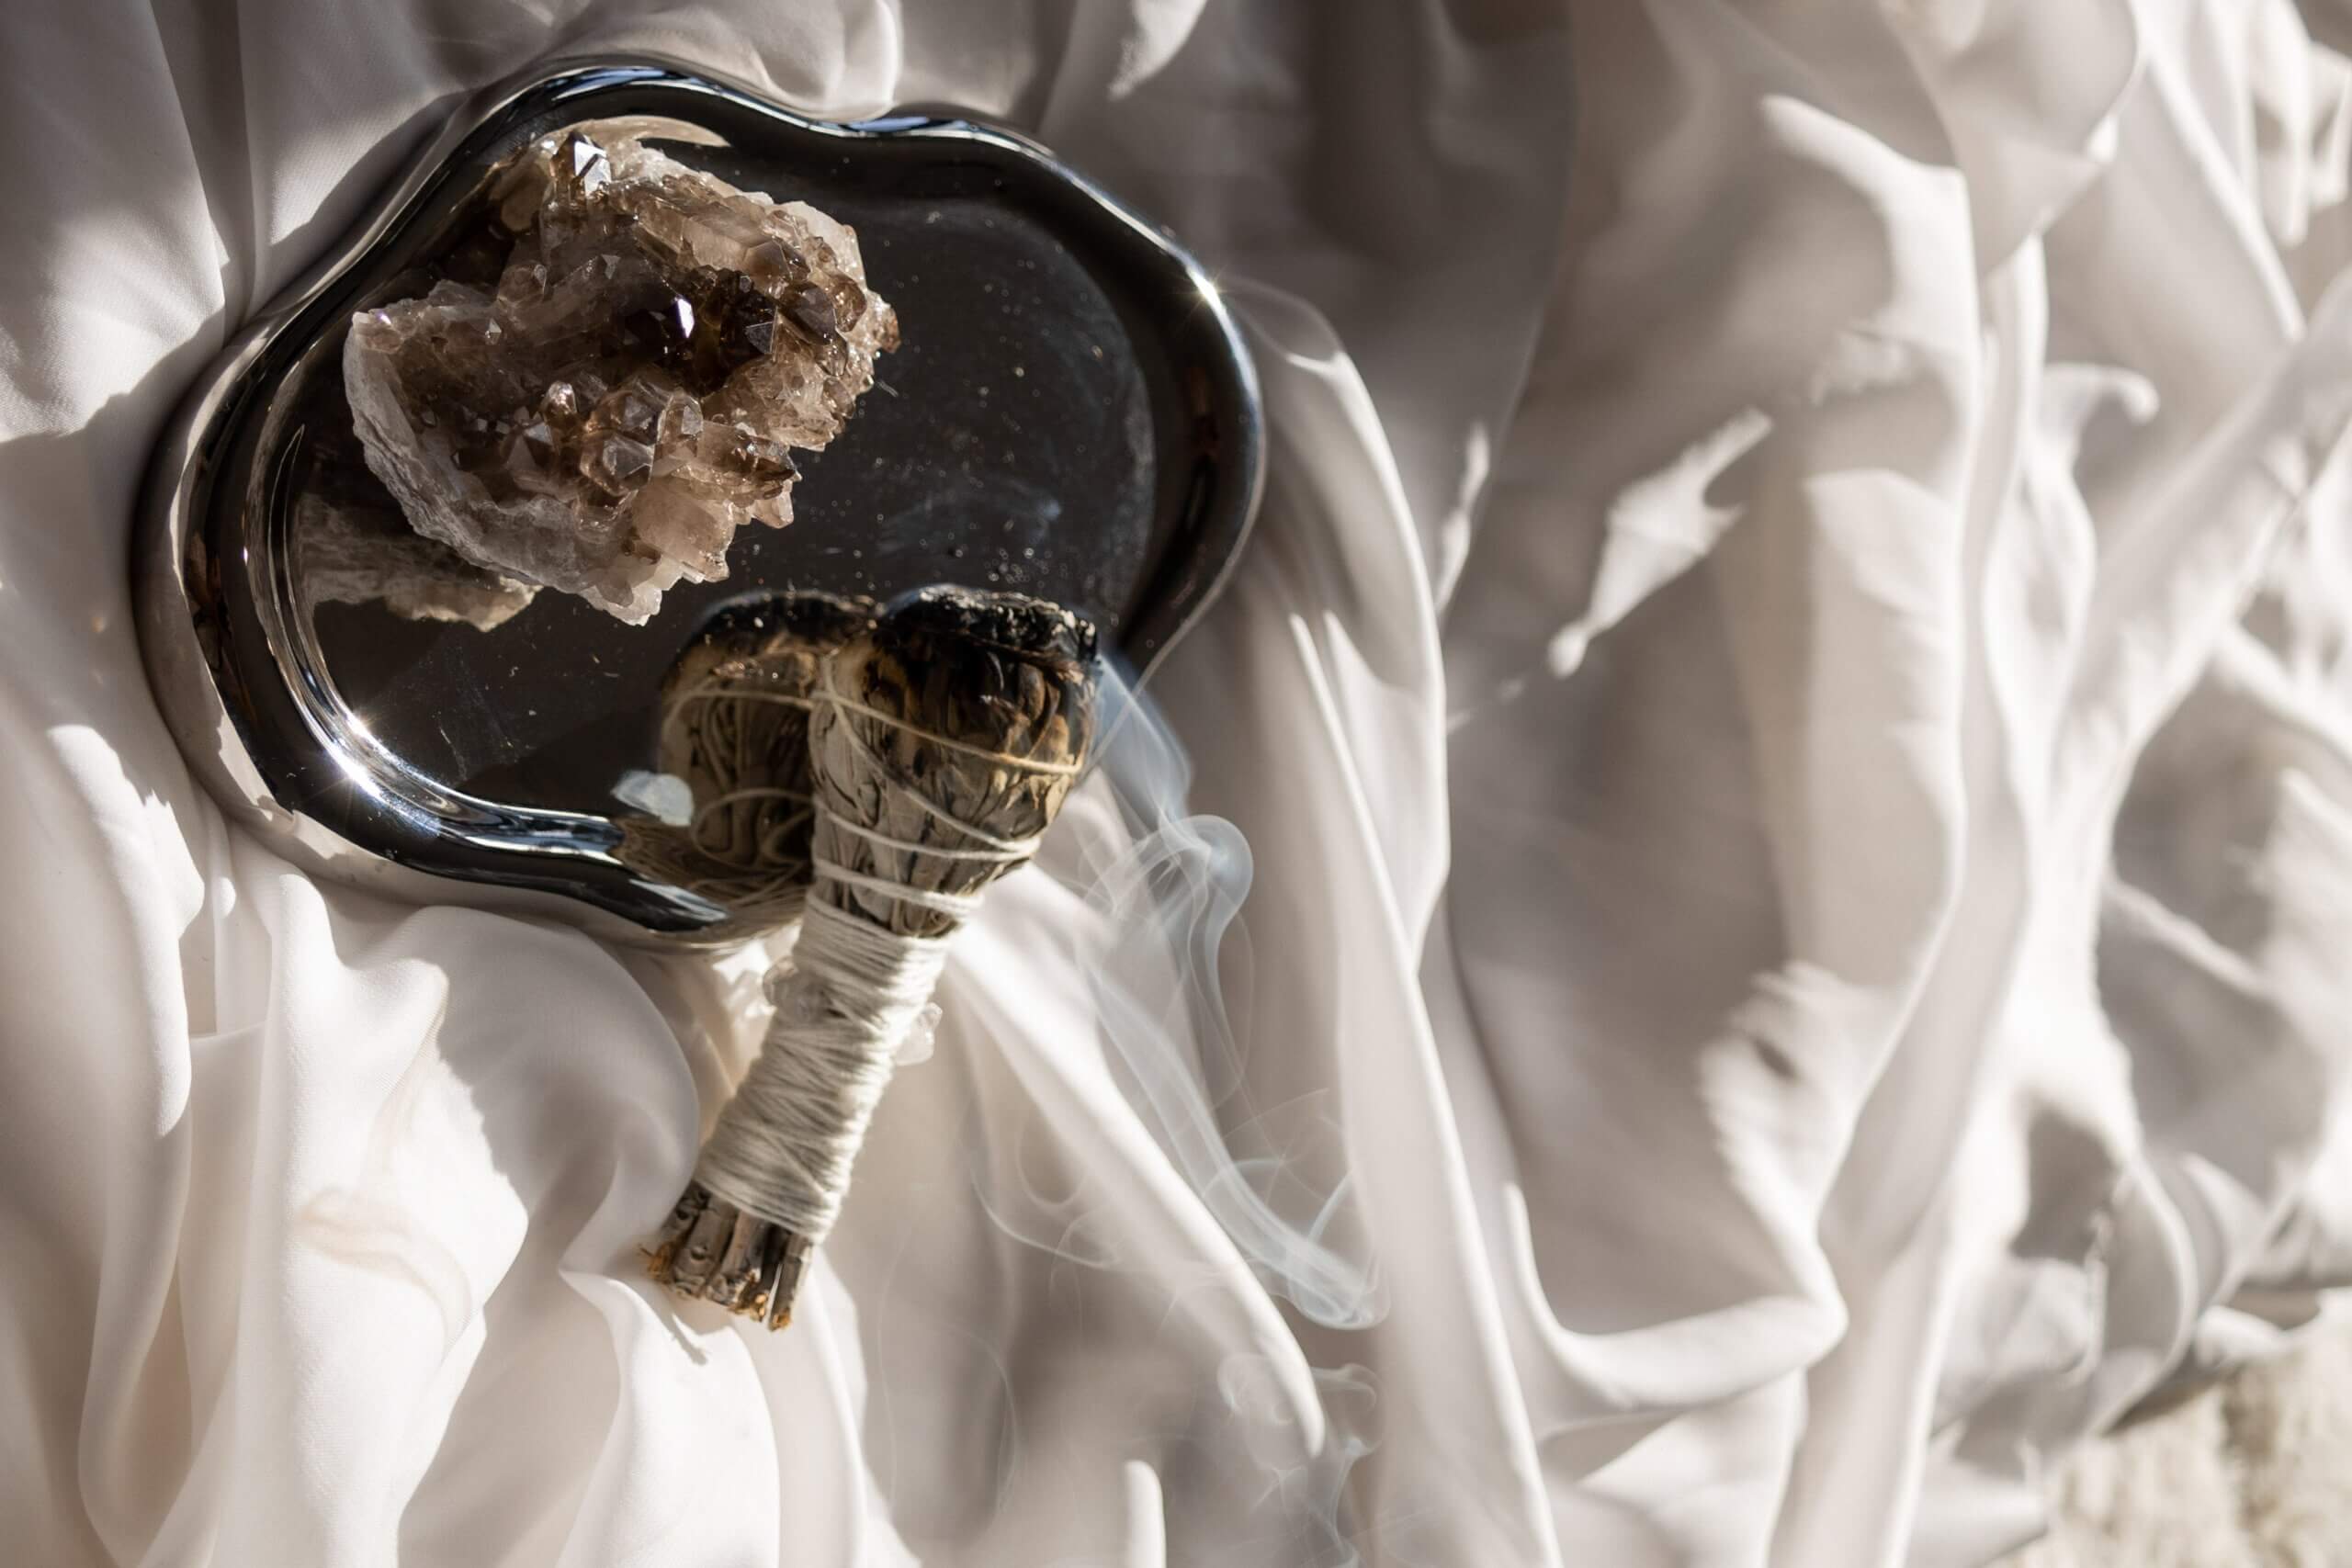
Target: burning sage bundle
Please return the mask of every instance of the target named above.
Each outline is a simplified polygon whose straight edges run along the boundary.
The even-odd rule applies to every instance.
[[[1066,609],[1023,596],[940,589],[902,599],[821,660],[807,709],[810,880],[797,947],[769,979],[777,1011],[760,1053],[704,1145],[694,1179],[662,1231],[650,1272],[682,1295],[708,1299],[780,1328],[786,1321],[810,1250],[834,1224],[859,1145],[902,1045],[929,1007],[949,938],[977,908],[986,886],[1028,860],[1084,764],[1096,717],[1093,627]]]

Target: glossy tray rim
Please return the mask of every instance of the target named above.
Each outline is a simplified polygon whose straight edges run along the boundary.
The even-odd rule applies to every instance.
[[[503,138],[552,116],[594,119],[599,97],[673,98],[689,122],[689,100],[717,98],[795,133],[854,141],[888,138],[955,141],[1046,174],[1185,277],[1223,350],[1218,393],[1232,415],[1219,439],[1236,477],[1189,554],[1214,568],[1181,584],[1165,622],[1128,671],[1140,682],[1216,597],[1235,567],[1262,492],[1264,438],[1257,380],[1246,344],[1213,278],[1167,235],[1025,137],[969,120],[906,114],[849,123],[809,118],[704,70],[647,54],[552,60],[475,96],[453,112],[359,224],[232,338],[190,390],[156,447],[141,503],[133,570],[141,649],[160,709],[192,767],[220,805],[304,868],[401,899],[540,912],[611,938],[662,945],[700,943],[723,911],[689,893],[648,881],[611,854],[619,834],[608,818],[481,801],[428,779],[379,746],[318,677],[317,652],[293,604],[282,553],[254,549],[244,526],[259,487],[270,479],[235,460],[241,434],[260,417],[287,345],[305,314],[389,241],[426,219],[454,160],[478,137]],[[216,501],[220,485],[243,479],[245,502]],[[660,114],[635,101],[625,112]]]

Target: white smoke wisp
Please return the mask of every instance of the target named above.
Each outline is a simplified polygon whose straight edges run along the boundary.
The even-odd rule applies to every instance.
[[[1279,1045],[1238,1034],[1227,990],[1244,993],[1250,982],[1249,938],[1242,912],[1254,873],[1250,846],[1232,822],[1186,809],[1192,772],[1182,748],[1148,700],[1115,677],[1107,678],[1092,775],[1063,811],[1064,852],[1040,860],[1078,892],[1100,926],[1088,944],[1086,982],[1115,1077],[1169,1158],[1269,1292],[1323,1326],[1357,1329],[1378,1320],[1383,1303],[1369,1244],[1350,1213],[1354,1203],[1341,1125],[1324,1107],[1329,1096],[1291,1096],[1271,1106],[1253,1100],[1250,1067],[1253,1052]]]
[[[1317,1429],[1312,1435],[1296,1432],[1295,1406],[1283,1390],[1284,1372],[1265,1358],[1238,1354],[1227,1358],[1216,1372],[1218,1401],[1204,1412],[1204,1442],[1216,1444],[1227,1463],[1247,1469],[1261,1499],[1255,1511],[1262,1529],[1254,1544],[1284,1568],[1357,1568],[1363,1560],[1350,1529],[1349,1480],[1354,1465],[1378,1445],[1376,1383],[1366,1368],[1352,1364],[1309,1371]]]

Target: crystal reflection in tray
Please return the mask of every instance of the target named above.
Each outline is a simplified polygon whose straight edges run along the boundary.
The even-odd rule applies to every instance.
[[[763,589],[815,588],[877,596],[939,582],[1023,591],[1092,617],[1113,656],[1143,671],[1215,590],[1254,507],[1260,453],[1254,384],[1231,321],[1195,265],[1166,242],[1025,142],[961,123],[910,120],[852,128],[814,123],[671,67],[642,63],[562,71],[502,97],[413,190],[409,209],[312,289],[278,333],[305,339],[246,358],[241,377],[268,382],[257,396],[211,398],[212,423],[244,419],[243,431],[194,430],[190,470],[236,449],[250,475],[181,487],[179,595],[195,602],[207,535],[219,558],[259,542],[282,604],[257,607],[258,634],[307,722],[276,726],[236,710],[261,661],[235,647],[240,618],[193,607],[205,662],[277,805],[319,822],[366,854],[429,873],[569,894],[651,930],[693,932],[711,912],[610,867],[608,819],[633,810],[614,790],[651,767],[663,673],[718,606]],[[636,136],[679,162],[779,201],[805,201],[855,229],[869,287],[897,309],[901,340],[839,436],[820,453],[797,452],[792,524],[737,532],[724,580],[673,586],[650,622],[632,627],[568,592],[522,592],[409,532],[391,496],[359,460],[340,370],[351,311],[424,295],[438,278],[475,272],[498,165],[539,139],[569,131]],[[357,758],[404,775],[434,821],[322,797],[320,759],[268,755],[307,731],[330,753],[346,722]],[[254,516],[223,519],[240,494]]]

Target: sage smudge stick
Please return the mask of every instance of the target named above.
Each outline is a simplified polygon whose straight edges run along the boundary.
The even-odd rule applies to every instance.
[[[1085,763],[1097,714],[1093,627],[1066,609],[1023,596],[938,588],[901,600],[826,658],[808,720],[812,876],[797,948],[769,981],[778,1008],[760,1054],[705,1144],[694,1179],[659,1234],[650,1272],[681,1295],[712,1300],[776,1328],[786,1323],[809,1255],[836,1220],[855,1156],[899,1050],[928,1008],[950,936],[977,908],[985,886],[1028,860]]]

